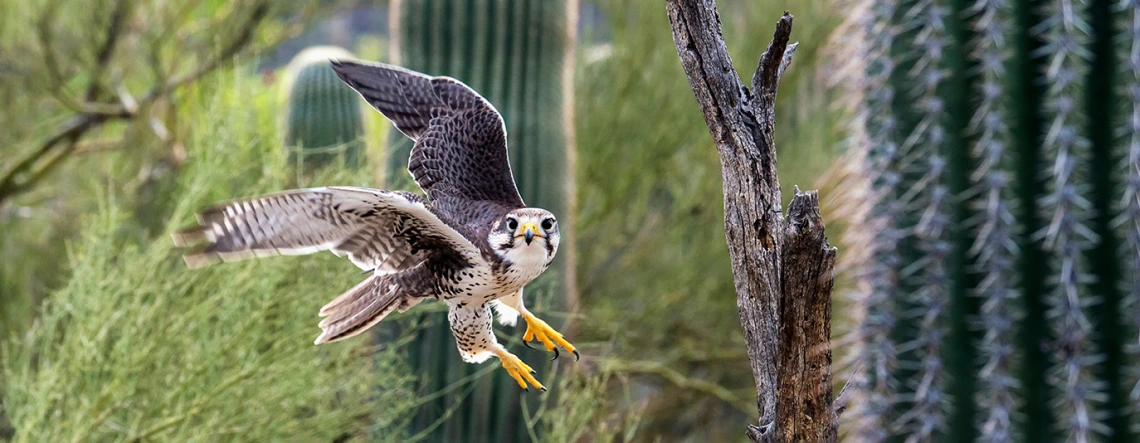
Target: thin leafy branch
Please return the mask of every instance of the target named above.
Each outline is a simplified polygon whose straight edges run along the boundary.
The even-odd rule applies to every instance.
[[[32,190],[62,163],[76,154],[83,139],[109,123],[119,121],[149,121],[153,117],[146,112],[152,105],[166,100],[180,88],[192,84],[232,62],[234,58],[244,53],[255,52],[263,47],[255,44],[258,33],[272,10],[269,0],[256,0],[242,7],[244,11],[236,21],[236,32],[221,45],[219,50],[195,66],[180,73],[164,74],[164,63],[160,54],[171,50],[168,46],[179,39],[161,39],[163,44],[152,47],[148,58],[155,78],[150,89],[138,98],[133,97],[123,85],[112,86],[115,82],[109,76],[114,56],[121,45],[136,34],[145,34],[147,29],[135,29],[127,24],[135,11],[130,0],[121,0],[115,3],[102,40],[95,51],[94,63],[81,73],[66,75],[57,56],[54,39],[57,7],[46,6],[37,22],[37,39],[43,53],[41,62],[51,83],[50,88],[55,99],[72,114],[34,149],[0,174],[0,204]],[[301,11],[297,25],[289,27],[269,39],[265,47],[271,47],[301,31],[303,23],[317,11],[311,7]],[[71,77],[87,79],[87,86],[81,100],[67,92],[66,84],[71,81]],[[213,32],[208,26],[198,32]],[[168,31],[166,35],[174,35],[176,31]]]

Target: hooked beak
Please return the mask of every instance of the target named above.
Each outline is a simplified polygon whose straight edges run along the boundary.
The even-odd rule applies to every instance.
[[[533,223],[529,222],[522,225],[520,231],[527,245],[530,245],[535,237],[537,236],[541,237],[543,235],[537,234],[537,226]]]

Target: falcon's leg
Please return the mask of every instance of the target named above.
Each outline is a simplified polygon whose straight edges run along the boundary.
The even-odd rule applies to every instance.
[[[448,319],[459,350],[464,361],[471,363],[480,363],[493,356],[497,357],[509,374],[524,390],[528,390],[528,384],[546,392],[545,387],[534,378],[535,370],[498,344],[491,327],[492,317],[491,309],[487,304],[473,305],[467,302],[450,301]]]
[[[527,324],[527,329],[523,338],[523,343],[529,347],[529,341],[537,340],[544,345],[547,351],[553,351],[556,355],[551,359],[557,359],[559,355],[558,346],[573,353],[576,361],[581,357],[573,345],[564,339],[563,335],[548,324],[528,311],[524,305],[522,292],[521,288],[516,294],[498,299],[498,303],[512,311],[522,315]],[[505,316],[503,310],[500,310],[500,321],[503,322]]]

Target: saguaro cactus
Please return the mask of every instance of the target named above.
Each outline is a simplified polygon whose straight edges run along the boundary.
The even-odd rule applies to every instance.
[[[285,120],[285,145],[289,151],[289,163],[307,169],[329,165],[339,158],[344,158],[344,166],[354,168],[362,166],[364,162],[364,126],[360,99],[356,93],[343,85],[327,62],[332,58],[352,58],[348,51],[335,47],[314,47],[301,51],[288,66],[290,80],[288,84],[287,113]]]
[[[1100,441],[1136,441],[1137,396],[1140,277],[1140,8],[1137,0],[868,0],[857,7],[865,66],[855,129],[864,141],[855,145],[873,197],[869,202],[871,260],[864,269],[863,319],[856,331],[859,397],[852,424],[862,441],[880,441],[903,435],[910,441]]]
[[[572,231],[569,195],[572,174],[569,168],[570,148],[564,130],[563,83],[566,51],[570,50],[567,0],[402,0],[393,2],[394,63],[432,75],[447,75],[461,80],[485,96],[503,115],[507,128],[510,164],[523,199],[528,205],[542,207],[558,215],[562,232]],[[530,440],[521,401],[530,401],[530,413],[537,411],[537,396],[526,397],[502,371],[495,371],[426,404],[412,426],[417,432],[431,427],[446,410],[452,415],[430,433],[430,440],[480,442]],[[445,321],[422,328],[411,348],[411,364],[423,377],[423,394],[444,391],[448,384],[477,372],[481,367],[461,362]],[[574,246],[564,239],[552,268],[526,288],[527,305],[533,310],[562,313],[567,310],[568,259]],[[406,169],[412,142],[394,131],[389,166],[395,186],[411,186]],[[545,352],[524,352],[518,355],[536,368],[544,363]],[[498,336],[517,346],[523,329],[511,328]]]

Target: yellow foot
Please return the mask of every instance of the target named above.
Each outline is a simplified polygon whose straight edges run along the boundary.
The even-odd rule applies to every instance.
[[[559,355],[558,347],[561,347],[573,353],[576,361],[581,357],[575,347],[563,338],[562,334],[553,329],[548,323],[527,312],[522,314],[527,324],[527,330],[524,335],[523,340],[524,345],[530,348],[529,342],[536,339],[544,345],[547,351],[553,351],[555,355],[552,359],[557,359]]]
[[[537,373],[528,365],[516,356],[502,349],[499,349],[493,352],[500,360],[504,368],[508,373],[519,385],[523,389],[529,391],[528,384],[535,387],[544,392],[548,390],[532,376]]]

